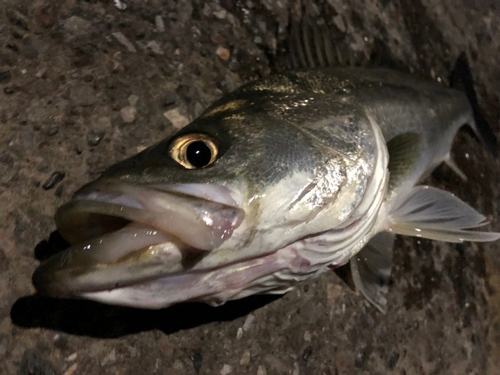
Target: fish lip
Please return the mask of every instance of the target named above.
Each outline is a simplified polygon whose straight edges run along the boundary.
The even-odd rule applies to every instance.
[[[111,289],[124,286],[137,284],[177,272],[183,272],[179,265],[184,261],[185,254],[208,253],[230,237],[233,230],[240,225],[244,217],[244,212],[232,197],[229,189],[224,187],[193,184],[183,185],[157,185],[142,187],[110,183],[100,184],[93,183],[81,189],[75,195],[71,201],[60,207],[56,213],[56,224],[63,237],[75,245],[65,251],[54,255],[40,264],[33,274],[32,281],[39,294],[61,297],[77,297],[85,293]],[[173,199],[174,205],[178,200],[183,209],[189,210],[189,205],[185,203],[191,200],[201,206],[201,213],[205,204],[212,210],[228,211],[228,217],[219,218],[223,225],[229,225],[229,235],[222,239],[215,237],[215,242],[205,248],[188,243],[193,239],[171,233],[163,228],[159,229],[149,222],[140,230],[158,230],[162,232],[158,242],[132,250],[114,260],[99,261],[99,252],[85,251],[85,242],[95,241],[126,229],[129,222],[134,224],[133,215],[137,214],[148,220],[148,212],[154,204],[144,197],[146,191],[154,193],[156,199]],[[113,272],[122,266],[121,262],[130,255],[154,259],[156,255],[148,256],[148,249],[160,246],[169,247],[172,259],[165,259],[166,250],[161,256],[165,272],[162,272],[157,262],[146,262],[146,266],[153,265],[156,273],[152,275],[143,275],[135,278],[128,275],[121,280],[119,274],[104,282],[92,280],[92,275],[86,282],[86,276],[94,273],[100,277],[106,272]],[[113,230],[109,232],[98,229],[92,234],[92,226],[89,233],[72,234],[76,226],[86,222],[93,215],[106,215],[106,211],[110,214]],[[205,235],[210,237],[210,226],[198,221],[192,225],[203,227]],[[186,223],[194,217],[194,212],[188,212]],[[219,213],[215,211],[212,218],[218,219]],[[223,229],[218,227],[213,230],[218,233]],[[68,221],[73,221],[73,225],[68,225]]]
[[[169,193],[179,194],[209,201],[231,207],[238,208],[241,206],[234,197],[236,194],[228,188],[224,186],[194,183],[187,183],[185,184],[171,184],[167,185],[157,184],[147,185],[145,188],[149,190],[154,190]],[[119,188],[120,184],[114,183],[105,183],[103,189],[95,189],[93,183],[85,186],[74,194],[71,200],[84,200],[99,201],[121,205],[132,208],[144,209],[144,205],[128,196],[123,194]]]
[[[214,216],[219,212],[235,210],[240,212],[232,221],[229,216],[230,223],[221,223],[236,229],[241,223],[244,217],[244,212],[233,198],[229,189],[222,186],[203,184],[151,185],[144,186],[118,183],[111,181],[101,182],[97,180],[76,192],[71,201],[60,207],[56,212],[55,219],[58,230],[67,241],[73,244],[96,237],[100,234],[92,233],[82,236],[81,227],[87,228],[93,218],[87,218],[89,222],[85,222],[86,217],[82,214],[93,215],[100,215],[132,222],[141,222],[163,232],[172,234],[193,247],[202,250],[212,250],[222,243],[223,238],[216,238],[214,243],[203,244],[189,241],[193,239],[184,239],[178,234],[186,228],[178,228],[177,232],[171,227],[176,226],[172,216],[185,211],[185,222],[194,221],[204,224],[208,227],[214,223],[210,214]],[[171,226],[164,223],[165,219],[169,219]],[[217,228],[223,232],[223,228]]]

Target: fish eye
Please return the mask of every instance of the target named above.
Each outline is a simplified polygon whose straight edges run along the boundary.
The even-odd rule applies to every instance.
[[[197,169],[209,166],[215,161],[218,154],[218,148],[214,140],[209,136],[202,134],[186,134],[188,135],[183,135],[174,140],[169,149],[170,156],[178,163],[187,169]]]

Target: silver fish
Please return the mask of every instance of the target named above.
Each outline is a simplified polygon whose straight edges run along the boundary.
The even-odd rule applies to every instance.
[[[460,91],[390,70],[353,68],[324,68],[275,74],[244,86],[214,103],[200,117],[171,137],[106,170],[101,177],[80,189],[56,214],[57,229],[73,246],[43,262],[35,272],[33,282],[40,293],[58,297],[80,297],[112,304],[149,308],[160,308],[186,301],[203,301],[213,306],[258,293],[283,294],[303,281],[350,262],[354,284],[368,300],[383,312],[391,267],[394,233],[450,242],[498,240],[500,233],[475,230],[485,224],[485,217],[449,192],[417,184],[444,160],[450,162],[450,150],[457,131],[464,123],[476,128],[475,113],[466,95]]]

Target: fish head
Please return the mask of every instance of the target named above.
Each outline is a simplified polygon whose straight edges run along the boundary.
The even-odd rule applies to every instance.
[[[285,291],[303,276],[318,271],[294,246],[319,233],[348,226],[360,217],[377,159],[377,144],[372,124],[362,115],[353,117],[346,102],[328,100],[326,104],[307,95],[308,104],[317,103],[311,115],[303,116],[285,95],[265,101],[259,96],[243,100],[230,99],[215,104],[197,119],[172,136],[128,159],[113,165],[96,180],[77,191],[71,201],[59,208],[55,217],[58,230],[72,246],[44,261],[34,273],[33,282],[39,293],[57,297],[82,297],[107,303],[147,308],[159,308],[185,301],[201,301],[214,305],[255,293]],[[283,278],[279,274],[293,269],[294,278]]]

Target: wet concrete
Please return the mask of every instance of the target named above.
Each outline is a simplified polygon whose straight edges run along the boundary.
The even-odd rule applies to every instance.
[[[307,283],[281,298],[256,297],[230,303],[217,309],[192,303],[158,311],[145,311],[100,305],[85,301],[52,300],[32,295],[31,275],[39,259],[63,244],[54,232],[53,213],[80,185],[96,177],[104,168],[164,138],[196,116],[215,99],[245,82],[270,73],[276,66],[289,19],[300,15],[301,5],[286,1],[183,1],[126,1],[127,9],[120,10],[120,1],[47,1],[3,0],[0,10],[0,258],[0,374],[303,374],[500,374],[500,310],[499,245],[453,245],[413,239],[398,238],[387,316],[379,313],[332,273]],[[500,82],[500,11],[495,1],[434,1],[334,0],[308,9],[313,15],[322,14],[332,25],[332,35],[344,64],[395,66],[429,78],[444,81],[460,51],[468,52],[482,108],[498,134]],[[470,179],[465,183],[444,166],[438,169],[428,183],[455,193],[490,218],[495,229],[499,230],[499,163],[465,130],[458,135],[454,149],[457,163]]]

